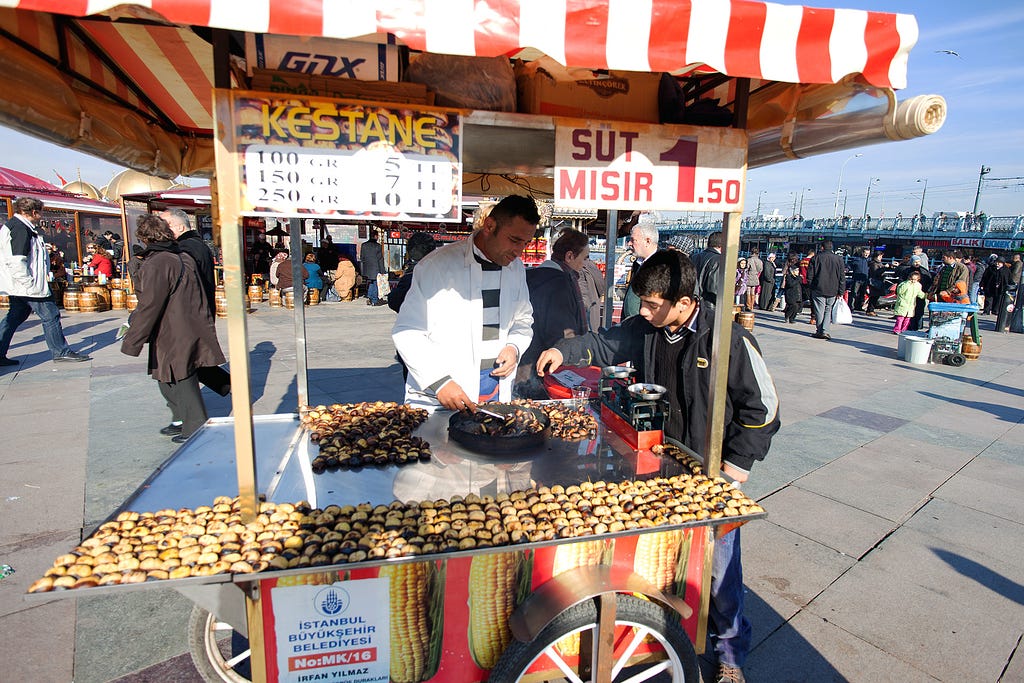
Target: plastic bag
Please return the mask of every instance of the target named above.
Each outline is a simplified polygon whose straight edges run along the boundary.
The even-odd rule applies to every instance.
[[[376,280],[378,288],[378,297],[381,299],[385,299],[391,291],[388,274],[386,273],[381,273],[376,276]]]
[[[852,311],[844,298],[837,298],[832,313],[832,323],[839,325],[852,324],[853,320]]]

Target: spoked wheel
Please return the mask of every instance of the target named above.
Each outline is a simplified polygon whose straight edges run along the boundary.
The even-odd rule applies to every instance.
[[[194,606],[189,621],[188,636],[192,661],[204,680],[210,683],[250,683],[249,670],[250,651],[247,639],[235,631],[232,626],[219,620],[212,614],[198,606]]]
[[[617,594],[614,633],[603,642],[613,642],[611,680],[620,683],[660,682],[664,681],[696,683],[700,680],[698,664],[694,649],[680,622],[680,616],[649,601]],[[581,642],[597,643],[610,634],[601,634],[596,600],[587,600],[561,613],[530,643],[512,642],[490,674],[490,683],[514,683],[533,669],[549,670],[557,667],[556,675],[564,676],[571,683],[584,683],[591,680],[597,657],[566,656],[559,647],[566,637],[581,636]],[[641,659],[640,652],[648,652],[649,656]]]

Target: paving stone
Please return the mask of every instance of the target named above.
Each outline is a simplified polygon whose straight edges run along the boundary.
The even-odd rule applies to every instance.
[[[852,459],[855,454],[850,454],[831,462],[795,481],[796,485],[803,489],[817,493],[828,498],[894,522],[904,519],[924,503],[932,490],[931,486],[913,486],[917,482],[912,478],[903,479],[902,473],[896,474],[890,469],[866,467]]]
[[[4,638],[0,638],[0,660],[3,664],[2,678],[7,681],[75,681],[74,662],[75,650],[69,645],[74,643],[76,626],[75,603],[70,600],[57,600],[51,603],[26,605],[19,611],[3,615]]]
[[[768,512],[773,523],[853,558],[859,558],[894,528],[894,523],[877,516],[862,511],[840,502],[800,488],[794,485],[765,498],[761,503]]]
[[[980,453],[992,443],[993,438],[989,437],[972,435],[957,431],[950,426],[944,427],[932,425],[926,425],[914,422],[903,426],[891,432],[890,436],[913,441],[921,441],[943,448],[967,451],[974,454]]]
[[[995,516],[941,499],[933,499],[904,525],[908,527],[970,549],[972,558],[991,558],[1024,566],[1024,545],[1019,540],[1024,537],[1024,525],[1001,517]]]

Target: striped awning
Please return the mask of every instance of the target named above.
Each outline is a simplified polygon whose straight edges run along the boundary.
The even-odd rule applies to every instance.
[[[288,35],[350,38],[373,34],[391,34],[413,49],[452,54],[485,56],[514,55],[526,50],[537,50],[570,67],[682,73],[705,69],[730,76],[796,83],[834,83],[851,74],[860,74],[866,82],[877,87],[905,88],[907,55],[919,36],[915,19],[909,15],[854,10],[824,9],[742,0],[398,0],[148,0],[130,3],[119,0],[6,0],[0,4],[42,12],[82,17],[103,12],[111,18],[162,19],[175,24]],[[147,35],[148,27],[109,27],[97,38],[103,45],[130,44],[138,54],[123,65],[129,70],[150,67],[165,59],[187,71],[196,53]],[[185,76],[186,94],[201,92]],[[94,37],[101,30],[91,26]]]

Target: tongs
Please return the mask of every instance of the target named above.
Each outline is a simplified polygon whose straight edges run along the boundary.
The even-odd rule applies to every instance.
[[[495,418],[503,422],[505,422],[509,416],[494,412],[481,407],[477,404],[476,411],[490,417]]]

